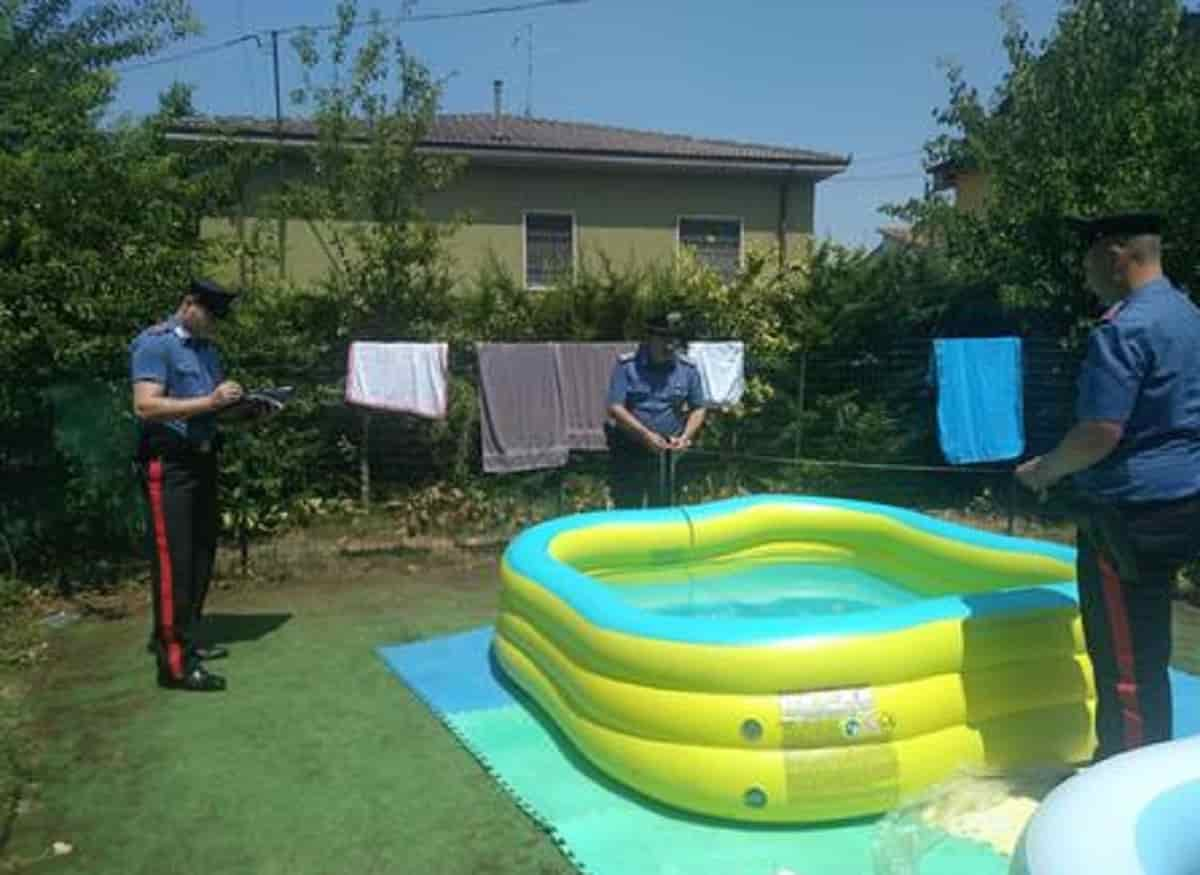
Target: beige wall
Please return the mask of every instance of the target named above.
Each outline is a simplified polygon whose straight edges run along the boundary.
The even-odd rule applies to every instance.
[[[451,239],[450,250],[459,280],[471,278],[491,252],[521,281],[524,277],[523,215],[527,210],[574,213],[577,258],[585,258],[602,251],[619,263],[645,263],[670,259],[675,254],[677,221],[680,216],[737,217],[743,221],[743,246],[777,244],[780,219],[781,179],[725,175],[673,174],[643,170],[536,169],[472,164],[449,190],[434,195],[426,205],[431,218],[443,222],[462,215],[469,219]],[[287,273],[296,282],[308,282],[322,275],[330,266],[319,231],[302,221],[290,220],[287,224]],[[812,181],[798,177],[789,181],[786,207],[787,245],[790,253],[806,243],[813,231],[814,189]],[[205,224],[206,233],[237,233],[238,221],[214,218]],[[254,219],[245,219],[242,228],[253,228]],[[223,272],[237,273],[236,266],[227,266]]]
[[[955,204],[958,209],[974,215],[981,213],[985,207],[989,191],[989,180],[985,173],[978,171],[961,171],[954,176]]]
[[[470,216],[470,223],[457,232],[450,247],[460,276],[472,276],[491,250],[517,278],[524,278],[523,216],[526,211],[568,212],[574,214],[577,255],[582,258],[601,251],[619,263],[644,263],[672,259],[676,250],[677,221],[680,216],[719,216],[743,220],[743,245],[773,245],[777,242],[781,204],[780,180],[726,176],[668,175],[645,172],[539,170],[474,166],[449,190],[437,195],[427,204],[431,217],[442,221],[460,213]],[[806,180],[792,180],[788,186],[787,221],[789,250],[802,243],[813,227],[813,184]]]

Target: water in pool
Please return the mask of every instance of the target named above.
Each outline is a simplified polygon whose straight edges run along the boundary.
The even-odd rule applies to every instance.
[[[854,567],[806,562],[777,562],[724,568],[716,572],[709,568],[702,573],[687,569],[670,572],[624,573],[606,583],[626,602],[644,611],[659,614],[700,618],[737,618],[750,619],[828,616],[893,607],[918,600],[921,596],[885,579]]]

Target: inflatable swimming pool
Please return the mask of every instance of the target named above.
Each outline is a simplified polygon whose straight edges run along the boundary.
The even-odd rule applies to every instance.
[[[549,521],[525,531],[510,544],[500,564],[503,588],[493,652],[505,673],[535,700],[585,756],[604,773],[654,799],[691,812],[745,821],[798,822],[846,818],[888,810],[963,766],[996,767],[1081,761],[1091,755],[1093,689],[1077,613],[1072,549],[992,534],[884,505],[794,496],[739,498],[683,508],[588,513]]]
[[[1028,824],[1012,860],[1012,875],[1075,875],[1086,872],[1110,872],[1125,875],[1195,875],[1200,872],[1200,736],[1152,745],[1115,756],[1070,778],[1047,795]]]

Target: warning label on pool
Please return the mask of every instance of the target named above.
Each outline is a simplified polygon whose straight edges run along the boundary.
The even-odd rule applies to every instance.
[[[854,688],[787,694],[779,697],[780,717],[784,746],[790,748],[816,747],[851,740],[877,739],[889,735],[894,725],[892,716],[877,710],[875,698],[869,686]]]
[[[816,807],[834,801],[844,807],[852,798],[856,805],[882,810],[894,807],[899,797],[897,756],[890,745],[871,745],[867,747],[825,751],[796,751],[787,753],[785,761],[786,784],[789,801],[805,800]]]

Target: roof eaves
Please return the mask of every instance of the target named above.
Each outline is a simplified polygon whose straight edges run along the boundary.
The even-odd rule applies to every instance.
[[[449,140],[425,140],[418,147],[424,151],[466,155],[477,160],[494,160],[501,163],[565,162],[575,164],[635,164],[649,166],[705,168],[783,173],[804,173],[824,178],[846,170],[850,160],[838,155],[800,154],[793,156],[763,156],[728,154],[693,154],[678,152],[549,147],[498,141],[493,143]],[[272,128],[230,125],[189,126],[167,131],[167,139],[179,142],[233,139],[244,142],[301,147],[311,146],[317,139],[313,132],[284,129],[278,132]]]

